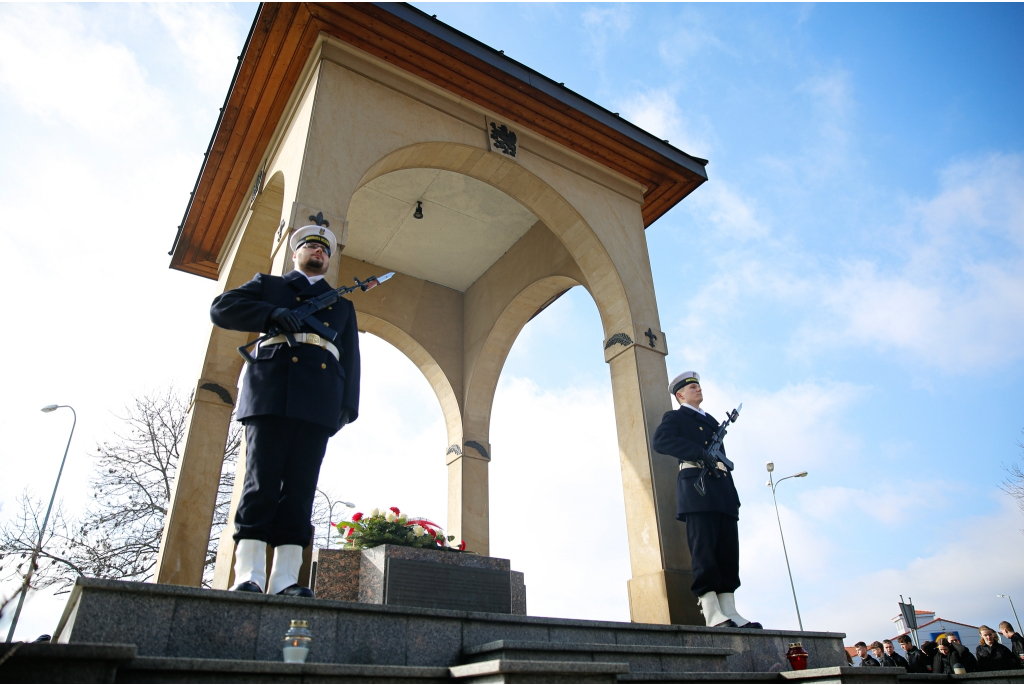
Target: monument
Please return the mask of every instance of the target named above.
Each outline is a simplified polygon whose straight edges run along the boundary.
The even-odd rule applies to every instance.
[[[258,10],[172,252],[171,267],[216,280],[221,291],[236,287],[258,272],[280,274],[286,267],[289,233],[310,220],[327,221],[343,246],[326,277],[334,285],[395,270],[387,285],[353,297],[360,329],[391,342],[415,363],[433,387],[446,419],[448,441],[435,455],[448,466],[448,532],[475,554],[385,544],[360,550],[315,550],[317,599],[230,591],[233,549],[230,528],[221,539],[213,590],[200,587],[226,438],[243,362],[236,350],[250,335],[211,327],[152,584],[78,578],[51,644],[0,646],[5,678],[35,681],[165,682],[299,680],[346,682],[853,682],[897,682],[904,669],[847,669],[842,634],[706,627],[690,591],[691,573],[684,528],[675,518],[676,460],[651,450],[652,434],[668,408],[665,332],[661,331],[644,231],[649,225],[706,180],[703,161],[688,155],[552,81],[406,4],[263,3]],[[632,575],[627,587],[632,623],[528,616],[524,579],[507,560],[489,558],[488,465],[492,459],[515,459],[488,439],[493,395],[506,355],[525,323],[571,287],[585,287],[597,304],[604,332],[601,344],[611,374]],[[807,652],[806,670],[792,671],[785,654],[794,642]],[[301,652],[306,663],[283,663]]]
[[[263,4],[246,44],[171,254],[171,267],[217,281],[219,291],[234,288],[259,272],[279,274],[288,267],[288,235],[315,215],[328,222],[339,239],[340,258],[332,258],[328,280],[334,285],[393,270],[398,274],[385,286],[353,298],[360,328],[393,344],[418,366],[436,393],[448,428],[447,446],[436,455],[448,468],[448,531],[482,556],[489,553],[488,465],[491,459],[515,459],[489,440],[491,405],[502,365],[522,326],[567,290],[580,285],[594,297],[604,330],[602,345],[612,380],[632,576],[627,585],[632,621],[661,624],[703,624],[693,595],[684,527],[674,519],[675,460],[652,451],[650,437],[670,402],[665,392],[667,340],[661,329],[645,236],[647,227],[706,180],[705,164],[558,84],[411,7],[392,4]],[[211,327],[155,573],[155,582],[199,586],[223,451],[242,366],[237,350],[247,335]],[[228,529],[221,541],[214,587],[230,587],[233,546]]]

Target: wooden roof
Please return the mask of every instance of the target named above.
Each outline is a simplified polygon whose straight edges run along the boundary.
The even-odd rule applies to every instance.
[[[641,213],[647,227],[706,180],[706,160],[688,155],[555,82],[404,3],[299,3],[261,3],[248,37],[172,250],[172,268],[216,279],[219,253],[238,209],[245,201],[271,138],[320,32],[345,42],[492,111],[501,118],[538,133],[648,187]]]

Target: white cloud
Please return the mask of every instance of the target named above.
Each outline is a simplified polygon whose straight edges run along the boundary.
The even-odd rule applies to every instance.
[[[162,23],[166,27],[179,49],[182,59],[202,90],[223,97],[227,90],[245,36],[239,32],[241,26],[225,4],[158,3],[153,8]]]
[[[144,129],[147,136],[161,135],[174,125],[167,112],[168,102],[163,93],[148,82],[146,74],[131,51],[122,44],[90,35],[91,29],[86,25],[89,17],[79,7],[64,5],[12,5],[4,5],[0,14],[0,84],[24,110],[40,117],[60,120],[105,143],[124,142]],[[36,40],[39,26],[48,27],[46,40]]]
[[[878,259],[846,262],[837,278],[821,279],[822,304],[840,324],[838,328],[805,326],[806,342],[826,340],[838,344],[859,344],[906,353],[923,362],[950,371],[965,368],[991,368],[1019,359],[1024,352],[1024,193],[1024,162],[1020,156],[994,156],[973,162],[956,164],[942,174],[942,190],[932,199],[910,203],[905,223],[895,231],[905,251],[904,264],[887,268]]]
[[[610,41],[623,37],[632,25],[631,10],[628,4],[616,4],[588,8],[582,15],[583,25],[590,39],[591,48],[597,58],[602,60]]]
[[[629,611],[626,584],[630,574],[622,485],[612,397],[609,383],[578,384],[567,388],[540,388],[530,379],[502,377],[492,413],[491,511],[492,554],[511,559],[513,568],[525,572],[529,613],[535,615],[629,621]]]
[[[682,347],[688,357],[707,361],[709,349],[727,352],[731,343],[722,313],[735,317],[769,306],[780,312],[794,312],[788,352],[793,358],[809,357],[831,349],[855,347],[873,349],[913,364],[951,372],[961,369],[991,369],[1016,361],[1024,355],[1024,193],[1024,156],[994,155],[980,159],[955,163],[941,174],[941,188],[932,198],[905,200],[903,215],[890,223],[881,218],[859,228],[860,234],[878,237],[857,256],[834,258],[804,243],[797,236],[780,232],[768,212],[728,182],[711,181],[692,202],[692,209],[716,228],[716,235],[736,241],[716,258],[717,270],[687,304],[685,317],[677,322],[677,330],[701,330],[702,336],[676,336],[676,340],[697,340]]]
[[[667,32],[670,37],[662,40],[658,46],[659,55],[666,64],[676,68],[686,66],[694,57],[701,56],[712,51],[732,53],[729,47],[718,38],[712,31],[708,29],[702,15],[694,11],[685,11],[672,28]]]
[[[636,92],[628,97],[617,100],[616,105],[627,120],[644,130],[662,139],[666,139],[677,148],[698,156],[707,155],[711,149],[711,145],[708,141],[712,137],[709,125],[698,126],[682,114],[672,89],[663,88]]]

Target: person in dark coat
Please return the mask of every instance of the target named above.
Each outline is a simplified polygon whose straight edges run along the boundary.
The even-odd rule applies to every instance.
[[[665,413],[651,443],[656,451],[679,460],[680,468],[677,480],[677,519],[685,522],[688,546],[691,555],[693,578],[691,590],[698,598],[707,626],[760,629],[762,624],[749,621],[737,613],[734,592],[740,585],[738,528],[739,498],[729,469],[723,461],[717,460],[715,466],[718,477],[709,472],[704,479],[706,494],[701,496],[694,486],[701,471],[703,450],[708,446],[720,423],[700,408],[703,398],[699,376],[696,372],[686,372],[676,377],[669,385],[669,392],[679,403],[679,409]]]
[[[1014,656],[1010,649],[1000,643],[997,635],[994,630],[983,624],[979,629],[983,642],[977,647],[975,652],[978,664],[978,670],[987,671],[1016,670],[1020,668],[1020,659]]]
[[[246,428],[246,467],[243,490],[234,519],[236,548],[235,582],[232,590],[312,598],[312,591],[297,584],[303,548],[310,543],[312,532],[310,519],[320,467],[329,438],[358,417],[360,361],[356,315],[351,302],[343,298],[315,315],[324,326],[340,333],[333,344],[300,321],[291,309],[332,289],[324,278],[337,240],[325,225],[300,227],[290,238],[295,269],[281,277],[258,273],[250,282],[217,296],[211,307],[212,323],[228,330],[261,333],[275,328],[283,333],[261,343],[255,353],[256,362],[248,365],[235,416]],[[266,575],[266,546],[274,547],[273,569],[268,582]]]
[[[862,641],[855,643],[854,647],[857,651],[857,655],[861,660],[858,666],[861,667],[879,667],[880,665],[879,661],[870,655],[868,651],[868,647],[866,643]]]
[[[886,639],[881,642],[883,653],[879,660],[882,667],[901,667],[909,670],[909,661],[896,651],[891,640]]]
[[[896,638],[907,656],[906,659],[908,665],[906,667],[909,673],[929,673],[932,669],[932,658],[926,655],[914,645],[911,639],[908,635],[901,635]]]
[[[999,625],[999,629],[1003,636],[1010,640],[1010,651],[1018,661],[1020,667],[1024,669],[1024,637],[1020,633],[1015,631],[1013,625],[1008,621],[1002,621]]]
[[[966,672],[967,668],[961,659],[962,653],[960,650],[954,649],[947,637],[941,637],[936,642],[937,651],[933,660],[933,673],[946,674],[954,674],[957,667],[962,667]],[[965,651],[967,648],[960,645]]]
[[[977,660],[968,647],[962,644],[958,636],[954,634],[949,634],[947,638],[952,650],[955,651],[960,662],[967,672],[976,672],[978,668]]]

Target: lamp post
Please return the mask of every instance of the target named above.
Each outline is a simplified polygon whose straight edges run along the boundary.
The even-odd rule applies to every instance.
[[[775,490],[781,482],[790,478],[800,478],[805,477],[809,474],[805,471],[785,477],[774,483],[772,474],[774,470],[774,466],[773,462],[767,462],[766,466],[769,476],[769,480],[767,485],[771,488],[782,542],[790,583],[799,625],[801,632],[804,630],[798,604],[785,542],[775,494]]]
[[[6,642],[11,643],[35,568],[37,558],[41,550],[48,520],[52,509],[72,438],[77,422],[77,414],[71,405],[54,405],[44,406],[41,411],[48,414],[59,408],[69,408],[73,414],[73,423],[65,451],[51,497],[39,534],[38,542],[34,548],[30,559],[30,563],[21,588],[19,600],[9,631]]]
[[[1021,624],[1012,601],[1012,598],[1008,595],[1001,594],[997,594],[997,598],[1006,598],[1010,602],[1011,608],[1017,625],[1016,627],[1017,631],[1021,631]]]
[[[341,504],[348,508],[354,508],[354,503],[341,501],[337,501],[330,504],[329,511],[329,520],[333,525],[334,519],[333,514],[333,510],[336,505]],[[329,549],[331,545],[331,538],[329,532],[327,538],[327,543],[326,548]]]

